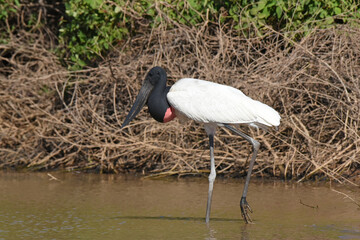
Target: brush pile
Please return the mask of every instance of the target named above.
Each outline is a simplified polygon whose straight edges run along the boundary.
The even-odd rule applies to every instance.
[[[313,31],[298,43],[271,29],[262,37],[245,37],[215,24],[206,23],[199,28],[179,26],[169,30],[163,25],[128,40],[97,67],[76,71],[69,71],[61,65],[43,38],[28,36],[36,42],[28,41],[26,36],[14,37],[11,42],[0,46],[0,168],[24,168],[36,170],[60,169],[105,172],[137,172],[147,175],[183,175],[209,173],[208,139],[201,125],[191,122],[181,124],[176,120],[166,124],[156,123],[145,110],[124,130],[120,127],[133,102],[147,71],[154,66],[161,66],[166,69],[170,84],[183,77],[199,78],[236,87],[252,98],[264,102],[280,112],[282,120],[278,131],[271,130],[267,133],[260,130],[241,127],[243,131],[260,141],[261,146],[254,170],[255,176],[302,180],[309,178],[322,178],[345,182],[359,182],[360,148],[360,30],[346,25],[337,28]],[[219,128],[215,140],[215,157],[218,174],[235,177],[246,176],[251,145],[225,129]]]

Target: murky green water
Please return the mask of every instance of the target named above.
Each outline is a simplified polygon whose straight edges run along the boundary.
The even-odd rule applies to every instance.
[[[0,172],[0,239],[308,239],[360,239],[360,211],[357,205],[342,195],[331,190],[328,184],[319,185],[311,184],[295,184],[276,181],[270,182],[252,181],[248,195],[248,200],[255,213],[251,215],[255,224],[245,225],[240,216],[239,201],[244,181],[217,179],[215,183],[210,226],[204,222],[208,184],[207,179],[192,178],[176,180],[153,180],[111,175],[73,174],[51,173],[61,181],[52,180],[46,173],[12,173]],[[347,194],[356,200],[360,199],[360,189],[334,184],[333,188]],[[303,204],[317,207],[312,208]]]

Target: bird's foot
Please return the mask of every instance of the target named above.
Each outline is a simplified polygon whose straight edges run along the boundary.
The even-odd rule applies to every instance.
[[[248,212],[248,210],[251,214],[253,212],[250,206],[246,200],[246,197],[242,197],[240,203],[240,207],[242,216],[244,219],[246,223],[251,223],[252,221],[252,220]]]

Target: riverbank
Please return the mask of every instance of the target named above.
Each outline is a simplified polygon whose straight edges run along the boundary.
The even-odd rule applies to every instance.
[[[316,29],[300,42],[295,42],[280,33],[269,30],[266,36],[258,37],[246,37],[233,34],[229,31],[204,25],[204,28],[183,27],[168,29],[159,27],[129,40],[97,67],[72,72],[62,66],[45,39],[30,34],[12,38],[11,42],[1,45],[2,67],[0,71],[0,168],[43,170],[87,171],[117,173],[138,173],[146,175],[183,175],[209,173],[208,141],[202,126],[191,122],[180,124],[177,120],[168,124],[158,124],[144,110],[127,129],[121,131],[120,127],[148,70],[154,65],[165,67],[171,83],[183,77],[193,77],[230,85],[239,89],[249,96],[275,108],[283,117],[278,131],[271,130],[267,133],[244,127],[244,131],[258,139],[261,145],[253,175],[286,179],[304,180],[313,178],[330,179],[345,183],[359,182],[360,138],[359,134],[360,90],[359,80],[360,64],[360,29],[345,25],[327,30]],[[251,147],[246,142],[222,128],[215,139],[215,158],[218,174],[233,177],[245,176]]]

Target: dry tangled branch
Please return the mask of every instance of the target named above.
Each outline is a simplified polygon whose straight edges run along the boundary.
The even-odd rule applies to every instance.
[[[360,148],[359,124],[360,114],[360,30],[347,27],[314,31],[298,44],[273,31],[260,38],[250,38],[233,34],[230,29],[225,30],[207,23],[198,28],[180,27],[170,30],[161,25],[149,33],[135,36],[121,47],[126,51],[116,51],[110,59],[112,72],[109,67],[109,62],[105,62],[98,67],[70,73],[60,65],[54,55],[40,44],[30,44],[14,41],[9,44],[0,46],[2,66],[0,72],[0,167],[23,167],[38,169],[94,170],[104,172],[141,172],[145,174],[178,175],[208,172],[208,144],[206,135],[200,125],[188,122],[183,125],[176,121],[166,124],[155,123],[144,110],[128,128],[121,131],[120,126],[149,68],[156,65],[166,68],[170,82],[183,77],[193,77],[230,85],[240,89],[246,94],[271,106],[280,112],[282,120],[279,130],[267,133],[247,128],[243,129],[263,143],[254,170],[255,175],[277,177],[302,180],[306,178],[323,177],[343,182],[358,181]],[[217,172],[229,176],[242,176],[246,174],[248,155],[251,150],[249,144],[222,128],[215,137]]]

